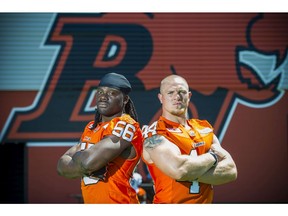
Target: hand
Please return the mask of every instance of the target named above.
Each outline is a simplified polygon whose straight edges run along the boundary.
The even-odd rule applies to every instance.
[[[217,143],[213,144],[215,143],[213,143],[210,148],[212,152],[213,151],[218,157],[219,162],[220,161],[226,158],[226,155],[228,155],[228,152]]]
[[[102,168],[91,173],[89,177],[92,178],[96,179],[100,179],[100,180],[104,181],[106,175],[107,169],[106,171],[106,167],[107,166],[103,167]]]

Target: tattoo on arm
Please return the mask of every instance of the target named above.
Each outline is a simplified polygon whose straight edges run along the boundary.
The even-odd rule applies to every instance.
[[[162,136],[158,135],[155,135],[151,137],[145,139],[144,143],[144,147],[148,149],[153,149],[162,143],[164,139]]]

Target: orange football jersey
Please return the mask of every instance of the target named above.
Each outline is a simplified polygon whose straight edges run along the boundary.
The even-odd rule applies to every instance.
[[[144,139],[153,135],[157,134],[165,136],[168,140],[177,145],[181,152],[181,154],[191,155],[191,157],[203,154],[209,150],[213,140],[213,127],[205,120],[191,119],[187,121],[188,125],[192,128],[188,132],[182,125],[171,121],[170,121],[162,116],[159,119],[149,126],[143,126],[142,131]],[[211,203],[213,198],[213,185],[201,183],[197,181],[177,181],[166,175],[152,163],[150,165],[143,157],[143,161],[146,163],[154,183],[155,196],[154,197],[153,203]]]
[[[100,141],[104,137],[112,134],[131,142],[136,151],[136,157],[132,159],[126,159],[119,156],[109,163],[103,168],[93,173],[93,177],[82,177],[81,186],[84,203],[100,203],[104,204],[113,203],[139,203],[136,192],[130,185],[130,180],[133,176],[133,172],[142,154],[142,146],[143,140],[141,130],[139,124],[133,119],[129,115],[125,114],[120,117],[117,117],[108,122],[100,122],[95,129],[91,129],[94,122],[92,121],[87,124],[81,138],[81,149],[88,148]]]

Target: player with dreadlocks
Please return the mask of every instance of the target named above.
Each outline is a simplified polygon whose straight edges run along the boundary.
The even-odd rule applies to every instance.
[[[82,178],[81,186],[84,203],[139,203],[136,192],[129,183],[133,176],[133,172],[140,159],[142,151],[142,133],[137,118],[137,114],[133,103],[128,95],[132,88],[128,80],[122,75],[114,73],[108,73],[101,79],[96,92],[96,108],[95,120],[88,123],[84,130],[79,143],[69,149],[58,161],[57,170],[60,175],[69,178]]]

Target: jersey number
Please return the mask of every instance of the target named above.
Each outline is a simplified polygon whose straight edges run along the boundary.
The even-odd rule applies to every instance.
[[[192,180],[192,183],[190,187],[190,193],[193,194],[199,194],[200,192],[200,186],[198,181],[194,180],[193,182]],[[190,156],[195,157],[197,156],[197,152],[195,149],[191,151]]]
[[[120,138],[122,137],[125,140],[129,142],[131,142],[134,136],[134,133],[136,130],[134,126],[123,121],[118,121],[112,132],[113,135],[115,135]]]
[[[157,121],[155,121],[152,125],[148,126],[149,125],[144,125],[142,128],[142,134],[144,139],[147,139],[145,138],[149,137],[149,133],[151,133],[150,137],[151,136],[156,134],[156,129]]]

